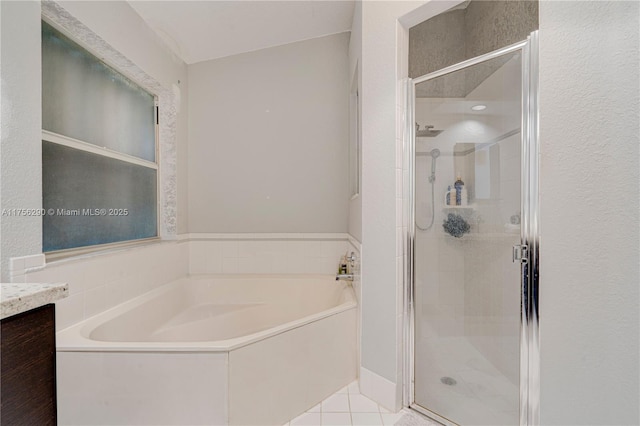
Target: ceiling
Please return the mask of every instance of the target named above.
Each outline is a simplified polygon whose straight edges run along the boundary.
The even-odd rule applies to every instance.
[[[204,61],[342,32],[350,31],[355,1],[324,1],[320,0],[302,1],[246,1],[242,0],[228,1],[143,1],[129,0],[129,4],[172,50],[188,64]]]

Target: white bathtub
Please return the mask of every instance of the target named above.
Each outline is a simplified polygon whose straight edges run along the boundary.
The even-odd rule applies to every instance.
[[[57,334],[58,419],[60,424],[182,424],[281,425],[356,378],[356,302],[351,286],[328,275],[225,275],[182,278],[58,333]]]

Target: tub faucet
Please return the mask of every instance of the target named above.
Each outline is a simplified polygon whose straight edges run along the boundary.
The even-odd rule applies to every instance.
[[[336,281],[341,280],[349,281],[353,281],[354,279],[354,275],[352,274],[337,274],[336,277]]]

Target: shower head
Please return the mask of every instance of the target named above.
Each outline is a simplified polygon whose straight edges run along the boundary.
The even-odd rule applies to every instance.
[[[429,177],[429,182],[433,183],[434,182],[436,178],[435,174],[436,166],[436,160],[440,155],[440,150],[438,149],[432,149],[429,154],[432,156],[431,173]]]
[[[416,137],[434,137],[438,135],[444,131],[445,130],[435,130],[433,125],[426,125],[424,129],[420,130],[418,125],[417,124],[416,131]]]

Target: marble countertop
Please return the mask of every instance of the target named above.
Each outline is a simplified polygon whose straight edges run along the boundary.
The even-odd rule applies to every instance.
[[[0,319],[15,315],[51,303],[68,296],[68,285],[65,283],[2,283],[0,286]]]

